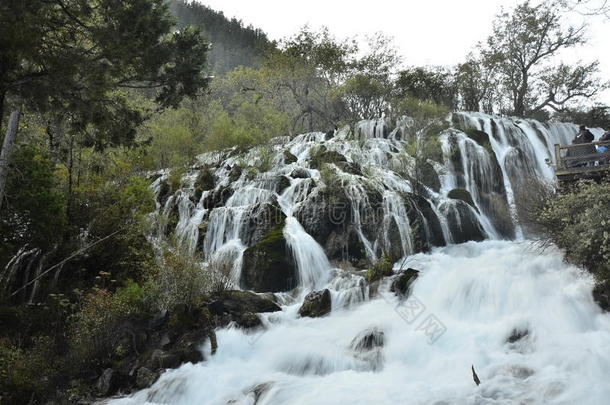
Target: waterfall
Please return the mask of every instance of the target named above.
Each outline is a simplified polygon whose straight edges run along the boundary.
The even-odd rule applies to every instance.
[[[219,351],[204,362],[165,372],[152,387],[112,403],[120,405],[143,404],[378,404],[492,404],[537,403],[562,404],[606,404],[610,389],[606,382],[610,376],[610,316],[602,313],[591,298],[592,280],[576,268],[565,264],[557,249],[538,250],[518,226],[518,193],[527,178],[553,182],[554,144],[569,145],[578,130],[575,125],[458,112],[452,116],[452,127],[439,133],[440,153],[428,159],[422,191],[412,185],[413,159],[405,156],[403,139],[408,136],[408,118],[393,129],[387,119],[367,120],[328,134],[318,132],[274,139],[267,149],[255,148],[243,153],[233,150],[203,154],[184,178],[181,190],[167,192],[167,171],[160,173],[152,187],[157,197],[158,239],[172,231],[205,262],[231,262],[236,283],[248,272],[267,270],[263,267],[251,269],[261,261],[252,260],[270,238],[281,247],[280,266],[293,266],[298,282],[295,289],[281,295],[283,312],[261,315],[266,326],[255,335],[233,327],[218,330]],[[332,312],[323,318],[300,318],[297,313],[306,292],[327,288],[331,292]],[[365,270],[382,256],[395,259],[395,275],[374,287],[365,281]],[[407,266],[420,270],[405,299],[391,292],[391,284]],[[214,175],[208,185],[197,184],[202,169]],[[479,387],[472,381],[471,365],[481,380]]]

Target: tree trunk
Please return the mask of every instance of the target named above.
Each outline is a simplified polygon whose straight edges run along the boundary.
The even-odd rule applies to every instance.
[[[0,210],[4,199],[5,188],[8,175],[9,166],[11,162],[14,143],[19,124],[20,110],[18,109],[11,113],[8,124],[7,131],[3,144],[2,150],[0,154]]]

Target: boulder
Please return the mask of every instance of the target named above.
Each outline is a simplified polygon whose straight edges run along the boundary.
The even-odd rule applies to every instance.
[[[339,260],[349,262],[354,265],[361,264],[368,265],[368,261],[366,253],[366,249],[364,244],[360,238],[354,225],[348,225],[345,227],[338,228],[331,233],[323,246],[328,257],[332,260]]]
[[[453,199],[460,200],[466,203],[478,211],[478,209],[469,191],[465,189],[457,188],[456,189],[452,189],[447,195],[447,197]]]
[[[369,351],[383,346],[385,342],[385,337],[384,332],[380,329],[375,327],[373,328],[367,329],[359,333],[352,341],[350,345],[351,349],[357,352]]]
[[[342,228],[349,214],[349,206],[347,200],[338,194],[331,195],[327,190],[318,188],[308,196],[304,202],[298,206],[294,214],[307,233],[311,235],[319,244],[324,245],[333,230]]]
[[[454,243],[463,243],[469,241],[481,241],[486,238],[486,234],[478,220],[472,208],[466,203],[460,200],[454,200],[450,203],[443,203],[439,208],[446,216],[449,230],[451,233]]]
[[[393,281],[391,285],[390,290],[398,296],[402,298],[406,298],[409,292],[409,288],[419,275],[419,271],[411,268],[408,268],[407,270],[399,272],[399,274]]]
[[[325,289],[321,291],[315,291],[307,294],[301,307],[299,310],[299,314],[303,317],[320,317],[325,315],[331,312],[331,295],[329,289]]]
[[[290,185],[290,179],[287,177],[282,175],[277,178],[275,185],[275,191],[276,193],[281,195],[285,189],[289,187]]]
[[[411,227],[414,233],[413,238],[415,251],[428,252],[433,246],[445,246],[446,242],[443,233],[442,227],[439,219],[428,200],[416,194],[409,193],[405,195],[407,206],[407,213]]]
[[[203,207],[207,209],[212,209],[224,206],[230,197],[233,195],[234,191],[230,186],[221,186],[211,191],[209,195],[204,199],[203,203]]]
[[[291,172],[290,177],[291,177],[295,179],[302,179],[309,178],[311,177],[309,173],[306,169],[301,167],[297,167]]]
[[[440,192],[441,184],[440,179],[433,165],[428,162],[423,162],[420,168],[421,178],[420,180],[423,184],[436,192]]]
[[[274,302],[262,296],[249,291],[231,290],[233,291],[225,291],[216,293],[211,296],[216,300],[214,302],[218,312],[217,313],[231,312],[236,313],[255,313],[274,312],[281,311],[281,308]],[[209,304],[210,310],[213,314],[212,304]]]
[[[247,222],[243,225],[245,229],[247,227],[248,231],[243,233],[247,235],[247,239],[243,241],[246,246],[252,246],[262,241],[269,232],[277,227],[282,226],[285,222],[286,215],[281,210],[275,199],[275,201],[259,203],[249,207],[248,212],[244,217]]]
[[[145,367],[140,367],[136,374],[136,387],[139,389],[144,389],[152,386],[159,376],[159,374],[154,372],[149,369]]]
[[[240,316],[235,317],[235,321],[238,326],[244,329],[251,329],[259,327],[263,325],[261,320],[258,315],[250,312],[245,313],[238,315]]]
[[[284,163],[286,164],[290,164],[294,163],[298,161],[298,158],[288,150],[285,150],[283,153]]]
[[[284,222],[281,223],[267,233],[264,238],[246,250],[243,255],[242,270],[240,280],[241,285],[245,289],[249,289],[258,292],[279,292],[292,290],[297,284],[297,271],[296,266],[290,255],[286,240],[283,235],[283,230]]]
[[[309,160],[311,168],[320,169],[324,163],[330,163],[337,164],[341,162],[347,162],[347,158],[343,155],[337,151],[329,150],[323,144],[310,152]]]

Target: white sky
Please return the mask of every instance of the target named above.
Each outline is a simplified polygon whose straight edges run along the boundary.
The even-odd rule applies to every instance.
[[[236,17],[266,32],[271,39],[279,39],[294,34],[306,23],[313,28],[327,26],[336,37],[362,36],[380,31],[393,37],[406,65],[453,65],[461,62],[478,41],[485,40],[490,33],[493,19],[502,6],[509,8],[521,2],[516,0],[405,0],[401,1],[385,0],[311,0],[307,1],[273,0],[198,0],[214,9],[224,12],[227,17]],[[600,17],[587,17],[590,42],[585,48],[566,57],[572,60],[579,58],[588,61],[596,59],[600,60],[603,80],[610,80],[610,20],[605,20]],[[610,91],[606,91],[598,100],[610,105]]]

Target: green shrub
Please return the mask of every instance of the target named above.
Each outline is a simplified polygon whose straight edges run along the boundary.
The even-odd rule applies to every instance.
[[[604,182],[600,184],[592,182],[580,182],[572,188],[563,190],[554,196],[548,199],[547,203],[540,213],[540,222],[550,239],[561,248],[565,250],[566,258],[571,262],[587,268],[601,279],[608,279],[610,275],[610,209],[610,183]]]
[[[371,283],[393,274],[393,264],[388,254],[383,254],[381,259],[372,265],[368,270],[365,277],[368,282]]]

